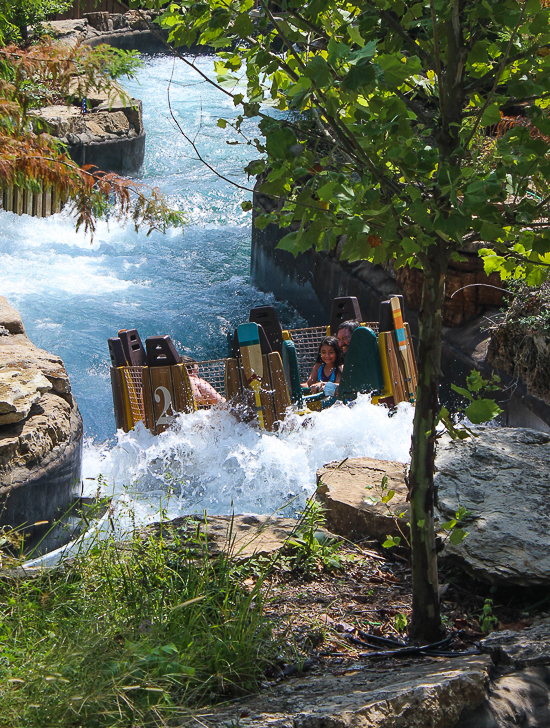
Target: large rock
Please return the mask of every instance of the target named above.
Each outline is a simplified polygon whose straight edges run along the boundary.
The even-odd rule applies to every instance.
[[[404,665],[396,661],[390,669],[362,671],[363,664],[340,674],[304,677],[264,692],[260,696],[234,701],[230,706],[211,709],[203,716],[200,711],[182,725],[197,726],[197,719],[211,728],[233,725],[249,728],[454,728],[463,710],[479,705],[484,700],[490,662],[488,656],[479,656]]]
[[[317,496],[326,508],[326,523],[330,530],[351,539],[356,539],[369,536],[383,541],[387,535],[400,535],[408,532],[409,509],[405,479],[406,467],[403,463],[366,458],[358,458],[329,464],[317,471]],[[396,493],[386,505],[382,499],[392,489]],[[382,479],[387,476],[387,488],[382,491]]]
[[[13,423],[25,419],[28,415],[32,406],[38,402],[43,394],[51,389],[52,385],[38,369],[22,369],[10,367],[0,368],[0,425]]]
[[[24,326],[21,318],[18,312],[11,306],[10,306],[5,298],[0,296],[0,325],[2,328],[0,331],[0,336],[7,336],[10,334],[25,334]]]
[[[461,260],[451,262],[447,271],[445,282],[445,294],[442,313],[443,325],[447,327],[459,327],[489,309],[501,306],[503,298],[503,285],[498,273],[485,274],[483,260],[479,257],[478,249],[486,246],[485,242],[468,246],[461,251]],[[396,278],[405,298],[405,302],[408,307],[418,310],[421,304],[423,275],[419,269],[404,267],[397,271]]]
[[[531,327],[513,320],[508,320],[493,328],[487,354],[487,360],[489,364],[512,377],[521,379],[526,385],[528,393],[543,399],[546,403],[550,403],[550,335],[545,331],[534,332]]]
[[[479,427],[474,429],[478,436],[464,441],[447,441],[440,446],[437,456],[435,482],[438,489],[438,508],[445,521],[453,517],[460,505],[470,512],[466,524],[468,535],[461,544],[454,545],[447,541],[442,555],[459,564],[474,576],[494,584],[538,585],[550,583],[550,537],[548,527],[550,512],[550,435],[538,431],[520,428],[499,428]]]
[[[67,401],[72,402],[70,382],[61,358],[38,348],[22,333],[9,336],[0,336],[0,368],[9,367],[19,369],[38,369],[49,381],[55,393],[65,397]],[[0,326],[2,318],[2,303],[3,299],[0,295]]]
[[[49,133],[66,143],[69,155],[78,165],[92,164],[104,171],[125,174],[138,172],[143,162],[145,147],[145,133],[142,120],[142,101],[127,98],[122,90],[116,86],[109,91],[86,91],[86,99],[88,106],[88,113],[82,115],[81,106],[55,105],[42,108],[34,113],[39,123],[46,123]],[[78,98],[84,93],[75,84],[70,91]]]
[[[550,619],[546,618],[534,625],[519,632],[508,630],[491,634],[481,642],[483,652],[490,654],[495,664],[510,666],[517,668],[531,667],[542,665],[550,665]]]
[[[158,535],[161,528],[165,538],[171,538],[174,532],[185,538],[185,533],[200,531],[206,536],[210,553],[222,551],[230,555],[236,562],[244,561],[254,556],[270,557],[283,548],[286,542],[295,531],[298,523],[297,519],[272,517],[260,515],[237,515],[235,516],[209,516],[205,518],[198,516],[185,516],[174,519],[168,523],[155,523],[145,528],[143,532]]]
[[[515,728],[520,725],[529,728],[547,728],[550,724],[550,620],[546,619],[522,632],[507,631],[493,634],[481,642],[482,650],[490,655],[495,665],[488,691],[487,698],[479,708],[465,710],[456,728]]]
[[[60,358],[36,347],[26,336],[20,316],[7,302],[5,298],[0,297],[0,526],[8,525],[14,527],[42,522],[39,526],[27,525],[26,543],[31,547],[43,539],[50,530],[53,521],[58,519],[72,503],[73,495],[80,485],[82,434],[82,421],[72,395],[68,376]],[[66,534],[60,528],[48,535],[40,546],[45,549],[61,545]]]

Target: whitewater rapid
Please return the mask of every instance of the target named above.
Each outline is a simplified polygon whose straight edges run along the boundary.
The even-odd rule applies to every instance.
[[[206,511],[211,514],[246,513],[263,513],[296,514],[315,490],[317,469],[329,462],[364,456],[408,462],[412,430],[413,407],[403,402],[392,415],[385,407],[371,405],[369,396],[360,396],[353,406],[337,404],[328,410],[303,416],[296,414],[289,415],[278,433],[261,432],[256,426],[238,421],[232,413],[222,408],[180,416],[171,428],[155,437],[139,423],[135,431],[125,434],[119,431],[116,446],[100,448],[92,446],[85,449],[86,490],[91,493],[100,487],[102,494],[126,494],[131,498],[141,519],[150,520],[162,508],[169,517]]]

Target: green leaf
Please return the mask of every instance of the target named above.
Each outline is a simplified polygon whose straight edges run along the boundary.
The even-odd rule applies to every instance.
[[[382,502],[384,503],[388,503],[395,495],[396,490],[389,490],[387,494],[381,498]]]
[[[468,376],[466,380],[469,391],[476,393],[480,391],[483,387],[489,383],[489,380],[485,380],[484,378],[477,370],[473,369]]]
[[[368,503],[368,504],[373,506],[377,504],[380,500],[378,497],[373,496],[369,496],[364,499],[364,502]]]
[[[388,535],[386,539],[387,540],[383,542],[382,547],[385,548],[390,548],[394,546],[399,546],[399,545],[401,541],[401,537],[397,536],[393,537],[393,536]]]
[[[372,40],[359,50],[357,50],[350,54],[349,59],[351,63],[355,63],[360,60],[371,60],[374,56],[376,52],[377,44],[377,40]]]
[[[456,392],[464,397],[469,400],[472,401],[473,397],[471,393],[469,391],[454,384],[451,384],[451,388]]]
[[[248,211],[252,209],[252,202],[250,201],[243,201],[241,204],[243,211]]]
[[[485,110],[481,118],[481,126],[491,126],[497,124],[501,121],[501,115],[500,110],[498,104],[495,103],[488,106]]]
[[[375,62],[380,66],[384,73],[384,79],[386,86],[391,89],[395,89],[402,85],[405,80],[411,76],[421,71],[420,63],[418,57],[401,58],[392,54],[382,54],[377,57]]]
[[[241,38],[245,38],[254,34],[254,26],[252,22],[248,13],[241,13],[237,15],[237,16],[230,31],[237,33]]]
[[[314,82],[319,87],[323,87],[329,85],[332,80],[332,72],[328,64],[322,56],[318,55],[312,58],[307,65],[303,73]]]
[[[348,32],[350,37],[352,41],[361,47],[364,47],[365,42],[363,38],[360,33],[359,29],[355,26],[348,26]]]
[[[287,127],[279,127],[276,131],[268,134],[266,140],[266,149],[269,156],[275,159],[283,160],[290,158],[294,158],[294,154],[290,151],[290,147],[294,146],[297,142],[296,137],[293,131]]]
[[[465,413],[469,420],[474,424],[479,424],[492,420],[502,412],[502,410],[493,399],[478,399],[473,402],[466,408]]]
[[[341,84],[341,89],[349,91],[356,91],[360,88],[364,88],[372,85],[376,79],[376,75],[375,70],[371,62],[367,60],[363,60],[352,66],[344,78]]]
[[[457,544],[461,543],[468,534],[465,530],[458,528],[451,533],[449,540],[453,544],[457,545]]]
[[[336,180],[328,182],[317,190],[317,194],[318,198],[322,201],[332,201],[333,197],[334,190],[337,184]]]
[[[456,526],[458,522],[455,518],[451,520],[446,522],[440,525],[445,530],[451,530]]]
[[[223,129],[225,129],[227,125],[227,121],[224,119],[218,119],[217,124],[217,126]]]

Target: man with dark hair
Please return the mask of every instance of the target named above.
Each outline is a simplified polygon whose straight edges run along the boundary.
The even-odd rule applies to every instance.
[[[337,333],[337,338],[344,357],[345,358],[351,339],[354,330],[360,326],[360,322],[357,320],[348,320],[340,324]]]

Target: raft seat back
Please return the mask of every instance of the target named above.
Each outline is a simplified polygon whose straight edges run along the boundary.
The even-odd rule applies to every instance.
[[[282,358],[285,375],[292,403],[302,407],[303,400],[298,359],[295,344],[291,339],[283,341],[283,354]]]
[[[395,331],[383,332],[379,335],[379,348],[383,366],[385,385],[383,395],[391,395],[395,405],[403,401],[410,401],[409,388]],[[415,392],[418,384],[418,375],[409,323],[404,323],[405,338],[407,345],[406,353],[408,365],[412,381],[410,385]]]
[[[272,348],[270,343],[267,337],[262,325],[258,325],[258,334],[260,342],[261,351],[262,355],[266,355],[272,352]],[[239,342],[237,334],[237,328],[235,330],[232,341],[231,354],[231,358],[240,358],[240,351]]]
[[[390,300],[380,302],[379,325],[379,332],[394,331],[394,323]],[[394,296],[399,299],[403,321],[405,321],[405,316],[404,299],[402,295],[398,295]]]
[[[128,363],[124,350],[121,339],[118,337],[112,337],[108,339],[108,345],[111,362],[111,366],[116,368],[117,367],[126,366]]]
[[[172,366],[181,363],[181,359],[175,348],[170,336],[156,336],[148,337],[145,342],[146,348],[146,362],[148,367],[165,366]]]
[[[384,383],[376,334],[370,329],[366,327],[360,327],[353,332],[349,347],[346,356],[344,368],[338,390],[338,399],[345,401],[356,399],[358,393],[378,392],[383,389]]]
[[[352,296],[347,296],[343,297],[338,297],[333,299],[329,326],[330,332],[327,331],[327,335],[331,335],[335,336],[341,323],[345,321],[352,320],[362,321],[362,316],[357,297]]]
[[[280,354],[276,351],[262,355],[263,373],[260,383],[260,398],[265,430],[270,431],[277,429],[279,422],[283,421],[287,408],[291,403],[283,365]],[[240,358],[228,358],[225,363],[225,389],[227,401],[231,403],[235,409],[235,413],[239,419],[249,422],[258,418],[254,393],[246,379],[246,375]]]
[[[121,340],[128,364],[131,366],[145,366],[146,362],[146,355],[145,350],[140,338],[138,331],[135,329],[128,330],[124,329],[118,332],[118,335]]]
[[[276,312],[275,308],[271,306],[261,306],[250,309],[249,322],[256,323],[261,326],[270,345],[272,351],[276,351],[282,356],[283,331]]]
[[[141,368],[144,415],[145,424],[152,434],[159,434],[168,428],[179,412],[190,413],[196,411],[196,406],[193,389],[185,365],[180,364],[148,367]]]

